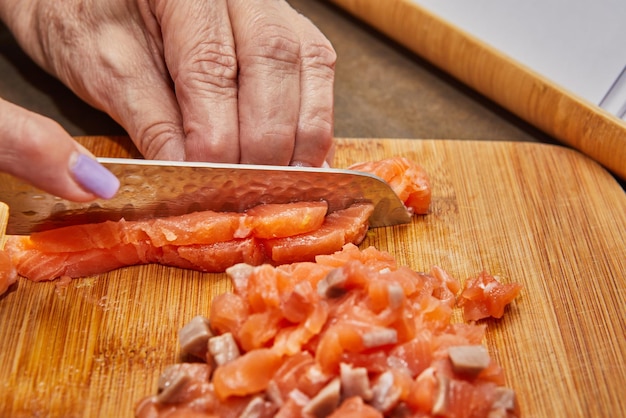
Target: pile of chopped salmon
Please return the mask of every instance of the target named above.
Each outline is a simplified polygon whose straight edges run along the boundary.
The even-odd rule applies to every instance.
[[[418,417],[434,416],[457,417],[517,417],[519,412],[514,392],[504,386],[504,374],[482,344],[486,326],[475,322],[453,323],[454,306],[465,305],[464,312],[474,319],[502,315],[504,308],[520,291],[520,285],[503,283],[483,272],[477,280],[467,280],[465,288],[440,268],[435,267],[428,273],[419,273],[397,264],[391,255],[371,247],[363,250],[348,243],[340,252],[316,257],[316,261],[275,266],[239,264],[228,269],[234,292],[219,295],[213,300],[210,313],[194,318],[179,333],[181,350],[195,360],[172,365],[160,377],[158,393],[139,402],[135,410],[137,417],[183,416],[256,417]]]

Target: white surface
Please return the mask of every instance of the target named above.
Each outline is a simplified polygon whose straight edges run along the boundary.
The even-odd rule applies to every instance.
[[[626,0],[410,0],[452,23],[577,95],[599,105],[615,84],[626,67]],[[619,93],[604,108],[615,113],[626,104],[623,93]],[[621,92],[626,92],[626,77],[622,77]]]

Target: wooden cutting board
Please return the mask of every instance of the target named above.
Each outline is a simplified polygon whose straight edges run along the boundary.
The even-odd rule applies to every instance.
[[[522,294],[499,321],[488,321],[487,346],[506,371],[507,385],[517,390],[524,417],[605,417],[626,415],[626,303],[626,194],[600,165],[572,150],[543,144],[457,141],[341,139],[337,141],[336,166],[343,167],[358,161],[403,155],[421,163],[432,176],[433,200],[430,215],[415,218],[410,225],[374,229],[363,244],[391,252],[402,263],[423,271],[436,264],[463,280],[485,269],[508,280],[524,284]],[[208,313],[213,295],[229,290],[229,283],[223,274],[205,274],[154,265],[125,268],[107,274],[73,281],[66,289],[51,283],[32,283],[24,279],[0,300],[0,416],[22,417],[43,416],[66,417],[131,417],[135,401],[155,391],[157,378],[164,367],[178,360],[177,330],[195,315]],[[138,155],[125,138],[92,137],[79,139],[99,156]]]

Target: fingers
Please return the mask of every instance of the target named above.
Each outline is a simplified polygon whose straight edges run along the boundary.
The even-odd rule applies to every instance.
[[[101,165],[83,148],[78,144],[56,123],[49,119],[26,110],[0,99],[0,147],[3,151],[0,155],[0,170],[21,178],[41,189],[63,198],[75,201],[90,201],[97,197],[108,198],[113,197],[119,186],[119,180]]]
[[[240,66],[239,81],[239,106],[241,161],[245,163],[287,164],[317,166],[322,165],[331,146],[332,138],[333,103],[333,87],[335,54],[329,42],[312,24],[283,1],[266,1],[230,0],[229,4]]]
[[[225,0],[180,2],[169,0],[130,1],[116,0],[101,3],[88,14],[78,14],[80,2],[42,3],[37,6],[50,9],[36,15],[51,17],[45,24],[65,30],[46,30],[41,62],[50,64],[48,70],[57,76],[79,96],[95,107],[106,112],[125,128],[143,155],[148,159],[196,160],[284,165],[288,164],[318,166],[324,163],[332,144],[334,51],[326,38],[306,19],[293,10],[284,0]]]
[[[191,6],[183,6],[177,2],[155,2],[157,17],[161,23],[165,58],[173,81],[183,120],[184,131],[186,139],[185,147],[186,159],[238,163],[240,158],[238,112],[237,102],[238,98],[237,81],[238,67],[235,47],[226,0],[219,0],[210,2],[197,2]]]
[[[151,159],[185,160],[182,119],[168,70],[162,58],[162,45],[159,25],[150,8],[143,2],[135,2],[124,0],[112,0],[93,3],[86,14],[81,0],[68,0],[63,2],[39,2],[32,8],[34,15],[23,21],[33,22],[34,29],[16,33],[26,52],[49,72],[57,77],[85,101],[95,107],[106,112],[124,128],[145,157]],[[39,37],[32,36],[34,31]]]
[[[295,135],[300,107],[300,68],[299,64],[300,40],[284,14],[285,10],[283,1],[269,1],[229,0],[233,30],[240,64],[239,79],[239,112],[241,155],[241,162],[285,165],[289,163],[293,152]]]
[[[298,14],[291,20],[296,23],[295,28],[301,41],[300,64],[300,110],[295,139],[295,144],[291,165],[316,166],[321,166],[325,163],[330,163],[333,157],[332,152],[334,110],[333,106],[334,90],[333,92],[336,54],[331,44],[308,19]],[[295,10],[291,11],[296,14]]]
[[[144,78],[136,79],[124,86],[117,85],[114,76],[108,93],[104,96],[109,103],[105,106],[96,106],[106,112],[124,128],[132,139],[140,152],[146,159],[169,160],[181,161],[186,159],[184,146],[185,141],[180,110],[170,86],[156,74],[146,71]],[[93,100],[86,100],[91,104],[98,103]]]
[[[332,143],[334,51],[331,45],[313,25],[282,1],[228,0],[201,4],[194,8],[173,7],[164,1],[156,9],[163,31],[165,59],[175,85],[186,137],[186,159],[283,165],[292,164],[319,166],[324,163]]]

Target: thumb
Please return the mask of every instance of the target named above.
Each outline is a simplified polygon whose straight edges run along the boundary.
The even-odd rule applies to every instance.
[[[69,200],[86,202],[98,198],[110,198],[115,194],[119,186],[119,180],[110,172],[97,162],[87,150],[75,141],[71,137],[59,124],[47,118],[0,99],[0,159],[0,170],[18,177],[47,192]]]

